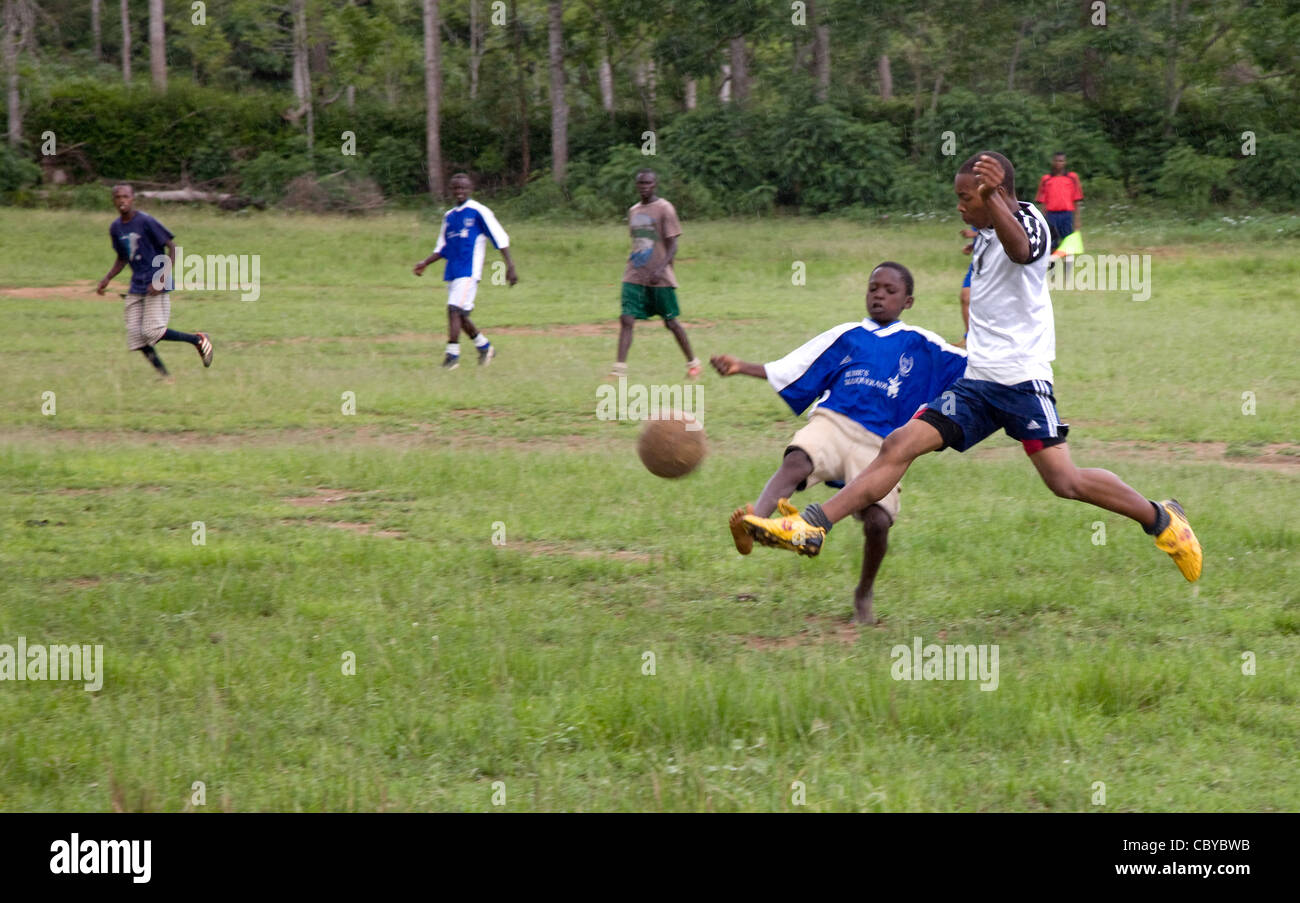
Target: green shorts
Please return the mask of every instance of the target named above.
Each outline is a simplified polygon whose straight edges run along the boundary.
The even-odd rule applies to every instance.
[[[675,288],[664,286],[657,287],[623,282],[621,296],[622,314],[639,319],[648,319],[654,316],[660,316],[666,321],[678,317],[680,313],[677,302]]]

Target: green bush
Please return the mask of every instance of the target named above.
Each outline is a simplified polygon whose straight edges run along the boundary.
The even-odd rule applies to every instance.
[[[1225,200],[1230,184],[1230,175],[1234,165],[1232,160],[1204,155],[1185,145],[1180,145],[1166,154],[1156,185],[1156,191],[1163,197],[1187,206],[1196,207],[1207,205],[1213,200]]]
[[[271,203],[277,202],[284,197],[291,182],[312,171],[313,165],[304,152],[285,156],[275,151],[266,151],[251,160],[239,165],[240,191],[244,195]]]
[[[39,166],[17,153],[6,144],[0,146],[0,193],[14,192],[35,184],[39,181],[41,174]]]

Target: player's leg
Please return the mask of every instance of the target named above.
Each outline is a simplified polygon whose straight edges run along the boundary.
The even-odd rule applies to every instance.
[[[124,305],[124,322],[127,339],[128,350],[139,350],[160,375],[164,377],[168,376],[168,372],[163,362],[145,336],[143,327],[145,300],[145,296],[127,293]]]
[[[814,469],[813,461],[803,449],[791,446],[787,449],[781,465],[768,480],[757,502],[735,509],[729,519],[729,528],[735,545],[740,554],[747,555],[752,551],[753,540],[745,526],[744,519],[747,515],[769,516],[779,505],[783,516],[797,513],[797,509],[789,504],[788,499],[794,492],[805,487],[807,481]]]
[[[822,543],[831,526],[856,511],[865,509],[884,498],[900,481],[913,460],[922,455],[958,443],[940,433],[940,429],[926,419],[917,418],[891,433],[883,442],[879,454],[871,464],[823,505],[811,504],[798,516],[773,519],[765,519],[752,516],[746,518],[747,530],[761,543],[812,556],[818,554]],[[954,427],[957,431],[956,439],[960,443],[960,428]],[[944,415],[925,411],[938,417]]]
[[[1202,552],[1183,510],[1176,500],[1157,502],[1146,498],[1109,471],[1097,468],[1079,468],[1073,462],[1066,444],[1062,443],[1032,452],[1031,460],[1046,485],[1059,497],[1077,500],[1129,517],[1139,523],[1147,534],[1156,537],[1156,545],[1172,556],[1186,580],[1195,581],[1201,574]]]
[[[663,318],[665,327],[675,338],[687,361],[687,379],[698,379],[702,371],[702,366],[699,360],[694,356],[689,339],[684,328],[679,321],[680,312],[676,297],[676,290],[671,287],[658,287],[647,290],[653,295],[653,310]]]
[[[616,351],[616,363],[612,366],[609,376],[614,377],[625,376],[627,371],[626,363],[633,337],[636,320],[648,318],[646,287],[637,284],[624,282],[621,287],[621,311],[619,319],[620,328]]]
[[[461,330],[461,312],[459,308],[449,301],[447,309],[448,317],[448,342],[442,368],[450,370],[459,366],[459,338]]]
[[[213,355],[213,347],[210,339],[206,333],[200,332],[191,334],[167,328],[159,341],[177,341],[189,343],[196,347],[204,367],[210,367]]]
[[[864,547],[862,567],[859,582],[854,592],[854,620],[859,623],[874,624],[875,620],[873,607],[874,595],[874,581],[887,550],[889,532],[893,521],[887,511],[879,505],[872,505],[863,514]]]
[[[480,366],[488,364],[495,357],[495,351],[485,334],[480,331],[471,320],[470,313],[474,307],[478,281],[470,277],[464,277],[453,282],[457,283],[455,293],[456,305],[459,310],[461,327],[473,343],[478,353],[478,362]]]

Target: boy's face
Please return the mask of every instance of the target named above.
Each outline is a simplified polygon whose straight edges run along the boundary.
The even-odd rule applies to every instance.
[[[467,179],[459,178],[454,178],[450,184],[450,192],[457,205],[463,204],[469,197],[471,193],[471,184]]]
[[[636,181],[636,188],[639,196],[642,202],[648,202],[654,195],[657,185],[657,180],[654,175],[646,173],[637,176]]]
[[[1054,174],[1059,175],[1064,174],[1066,167],[1066,158],[1064,154],[1059,154],[1053,156],[1052,163],[1052,169]]]
[[[954,183],[954,189],[958,199],[958,211],[963,221],[977,229],[987,228],[992,221],[986,205],[978,190],[976,176],[972,173],[959,173],[956,177]]]
[[[879,324],[884,325],[897,320],[902,311],[912,307],[913,297],[907,293],[905,284],[901,274],[892,267],[879,267],[871,273],[866,300],[869,317]]]
[[[126,186],[118,186],[113,189],[112,197],[114,205],[119,212],[124,215],[133,211],[134,197],[133,190]]]

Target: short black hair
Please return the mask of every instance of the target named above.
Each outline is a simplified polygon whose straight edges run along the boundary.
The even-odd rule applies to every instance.
[[[1004,155],[998,152],[990,150],[985,150],[976,153],[970,157],[959,167],[958,174],[973,174],[975,164],[981,156],[987,156],[997,161],[1004,170],[1003,186],[1011,197],[1017,197],[1015,189],[1014,167],[1009,159]]]
[[[1061,156],[1063,157],[1067,156],[1065,152],[1061,150],[1058,150],[1053,153],[1053,157],[1057,156]]]
[[[883,268],[893,269],[900,275],[903,280],[907,296],[912,296],[914,292],[914,280],[912,275],[906,267],[899,263],[892,261],[886,261],[877,265],[871,272]]]
[[[134,196],[135,193],[133,185],[130,183],[122,182],[124,183],[118,183],[112,186],[111,192],[115,194],[118,188],[126,188]]]
[[[643,174],[648,174],[653,177],[657,181],[657,174],[655,170],[648,168],[642,168],[636,172],[635,177],[640,178]]]
[[[458,179],[464,179],[472,185],[474,184],[474,180],[468,173],[462,172],[457,172],[452,174],[448,181],[448,184]]]

